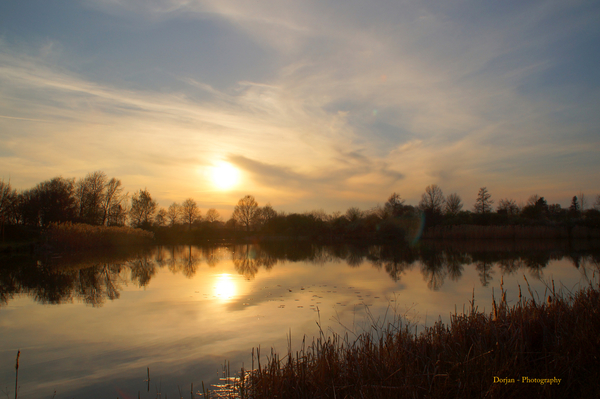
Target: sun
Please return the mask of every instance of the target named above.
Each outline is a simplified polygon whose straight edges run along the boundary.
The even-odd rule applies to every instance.
[[[239,170],[229,163],[222,162],[214,166],[213,166],[210,173],[211,177],[213,183],[218,189],[225,190],[229,189],[233,187],[237,184],[239,180],[240,174]]]

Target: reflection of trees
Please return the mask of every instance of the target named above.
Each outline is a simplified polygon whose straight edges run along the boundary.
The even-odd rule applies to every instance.
[[[464,265],[472,262],[471,258],[468,254],[461,252],[445,251],[444,254],[445,258],[445,262],[450,278],[454,281],[458,281],[462,275],[464,269]]]
[[[568,246],[559,246],[551,252],[541,244],[532,249],[522,245],[512,244],[518,251],[508,249],[498,244],[483,245],[476,251],[466,251],[463,244],[443,246],[438,242],[433,245],[408,246],[398,245],[318,245],[306,242],[275,242],[229,246],[187,246],[157,247],[150,253],[144,253],[128,257],[121,254],[52,258],[37,259],[27,256],[16,256],[0,259],[0,306],[7,303],[17,294],[27,294],[38,302],[46,304],[58,304],[77,300],[95,306],[101,306],[105,301],[119,298],[122,285],[129,280],[139,287],[147,286],[160,267],[167,267],[173,273],[180,273],[189,278],[196,274],[204,259],[210,268],[230,255],[237,272],[249,279],[254,278],[261,269],[270,270],[280,261],[325,264],[336,261],[346,262],[350,267],[357,267],[367,262],[379,270],[385,271],[395,282],[400,281],[402,274],[418,265],[429,288],[435,290],[442,286],[447,275],[455,281],[462,276],[465,265],[474,264],[482,285],[487,286],[493,279],[494,266],[498,267],[503,274],[512,274],[525,267],[532,275],[540,277],[551,260],[567,258],[587,279],[600,268],[600,251],[590,246],[567,250]]]
[[[100,304],[104,302],[104,291],[101,286],[100,276],[97,272],[96,268],[90,268],[86,269],[78,270],[78,274],[75,288],[84,301],[86,303],[94,305]]]
[[[478,272],[482,286],[487,287],[493,279],[492,275],[493,273],[493,263],[488,261],[481,261],[476,264],[476,269]]]
[[[405,271],[411,269],[416,259],[415,252],[408,248],[404,248],[395,246],[371,246],[367,256],[373,266],[380,270],[383,267],[393,280],[393,281],[398,282]]]
[[[214,267],[221,261],[222,257],[222,248],[218,247],[203,247],[202,250],[202,254],[204,258],[209,266],[210,267]]]
[[[201,262],[202,256],[202,251],[196,246],[189,245],[187,246],[173,246],[171,249],[171,258],[165,262],[172,273],[182,272],[182,274],[188,278],[192,278],[196,273]]]
[[[268,270],[270,270],[277,263],[277,259],[266,251],[256,246],[247,244],[248,245],[235,246],[232,252],[232,259],[236,270],[247,279],[253,279],[257,273],[261,266]]]
[[[361,265],[368,254],[368,247],[364,246],[348,246],[347,249],[346,256],[345,260],[350,267],[357,267]]]
[[[91,267],[87,262],[84,267],[79,268],[75,267],[61,268],[53,264],[57,261],[47,260],[37,260],[27,256],[17,262],[6,265],[0,265],[0,300],[5,303],[16,294],[25,293],[41,304],[58,304],[71,302],[75,299],[94,306],[101,306],[106,299],[112,300],[119,298],[122,266],[118,263],[97,263]]]
[[[514,274],[517,270],[523,266],[523,261],[519,258],[512,258],[510,259],[502,259],[498,261],[498,266],[502,272],[502,274],[508,274],[506,275]]]
[[[421,270],[425,281],[427,281],[428,288],[435,290],[438,290],[443,284],[446,273],[443,254],[442,252],[434,251],[422,251],[421,256]]]
[[[181,261],[183,275],[184,274],[188,279],[194,276],[200,263],[201,257],[197,255],[195,249],[193,252],[191,244],[189,245],[187,250],[182,258],[182,263]]]
[[[131,281],[135,283],[140,287],[144,287],[149,284],[150,280],[156,273],[156,266],[154,262],[148,257],[140,257],[135,259],[128,262],[129,267],[131,272]]]

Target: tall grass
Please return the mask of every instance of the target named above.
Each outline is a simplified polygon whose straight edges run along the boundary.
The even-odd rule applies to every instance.
[[[139,246],[147,244],[151,242],[153,238],[153,233],[138,228],[112,226],[108,227],[104,226],[94,226],[86,224],[60,223],[50,225],[47,231],[47,242],[53,249],[66,250],[91,249],[112,249],[125,246]]]
[[[361,334],[354,342],[337,334],[327,338],[323,334],[309,346],[303,344],[300,350],[282,357],[272,351],[265,364],[258,363],[249,371],[242,370],[240,378],[227,397],[252,398],[495,398],[532,397],[557,398],[569,397],[598,398],[600,393],[600,292],[597,284],[565,298],[551,289],[548,300],[524,299],[520,293],[516,305],[508,306],[504,290],[498,303],[494,300],[492,314],[480,313],[472,300],[470,310],[463,314],[453,314],[449,326],[439,322],[417,335],[411,326],[396,323]],[[533,380],[555,378],[552,384]]]
[[[534,226],[512,225],[499,226],[497,225],[486,226],[480,225],[452,225],[448,226],[436,226],[428,229],[423,233],[423,238],[442,239],[562,239],[570,237],[569,228],[556,226]],[[586,228],[577,229],[577,238],[587,238],[590,234]]]

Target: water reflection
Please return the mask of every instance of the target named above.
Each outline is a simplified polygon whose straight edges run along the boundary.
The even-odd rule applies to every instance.
[[[429,290],[439,291],[447,279],[459,282],[467,265],[474,265],[482,287],[487,287],[495,280],[496,266],[502,275],[512,275],[525,268],[532,276],[540,278],[550,261],[565,259],[582,272],[585,278],[591,278],[589,269],[598,270],[600,263],[600,253],[597,243],[583,242],[504,242],[492,241],[476,242],[470,241],[443,243],[437,242],[416,247],[351,245],[322,246],[304,242],[296,243],[269,242],[259,245],[251,244],[210,247],[185,246],[157,247],[150,251],[127,257],[105,255],[35,258],[27,256],[4,258],[0,268],[0,305],[6,304],[17,294],[26,294],[43,304],[58,304],[79,301],[95,306],[102,306],[106,300],[118,299],[123,286],[131,283],[139,287],[147,286],[160,268],[166,268],[173,274],[181,274],[191,279],[203,264],[215,269],[226,259],[232,260],[236,273],[248,280],[255,279],[259,273],[271,271],[278,263],[295,262],[323,265],[333,262],[343,262],[352,268],[368,265],[376,269],[385,271],[394,282],[401,282],[404,274],[418,268]],[[232,279],[226,275],[220,275],[216,282],[216,296],[223,299],[236,295],[236,288]]]
[[[214,291],[215,297],[223,301],[227,301],[235,297],[238,293],[238,289],[234,280],[230,274],[225,273],[220,275],[216,276],[215,282],[215,286]]]
[[[413,246],[349,245],[322,246],[304,242],[286,243],[274,242],[252,245],[158,247],[131,255],[115,254],[76,255],[44,258],[12,257],[0,260],[0,360],[0,383],[4,387],[14,380],[14,355],[21,348],[23,364],[22,397],[51,397],[55,389],[60,397],[137,397],[156,398],[161,380],[164,394],[175,397],[181,386],[211,381],[224,359],[231,361],[232,371],[251,364],[250,349],[259,345],[282,352],[287,350],[287,334],[293,330],[293,345],[299,344],[304,334],[309,338],[320,334],[314,321],[318,321],[324,332],[354,333],[370,328],[372,321],[399,316],[422,328],[441,318],[446,321],[457,305],[459,311],[473,296],[480,310],[490,309],[493,289],[498,287],[502,275],[509,303],[514,303],[519,296],[518,284],[524,284],[523,274],[527,274],[532,290],[543,299],[548,279],[555,278],[557,290],[563,286],[572,291],[597,275],[600,264],[599,247],[590,243],[512,242],[452,242]],[[147,366],[153,374],[150,393],[145,396]]]

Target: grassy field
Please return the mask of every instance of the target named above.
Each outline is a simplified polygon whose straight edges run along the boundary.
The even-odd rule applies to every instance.
[[[518,296],[515,306],[508,306],[504,290],[498,301],[494,300],[492,314],[484,314],[471,304],[471,309],[465,314],[454,314],[449,325],[438,323],[417,335],[413,327],[398,319],[384,327],[373,323],[373,329],[360,335],[355,341],[338,335],[326,338],[323,334],[309,345],[303,344],[300,350],[282,356],[271,351],[262,364],[260,350],[254,351],[251,371],[242,370],[239,378],[226,380],[226,384],[203,394],[207,397],[265,398],[518,398],[529,397],[560,398],[568,397],[587,398],[600,398],[600,290],[597,283],[576,293],[561,295],[550,289],[548,297],[540,303],[531,292]]]

